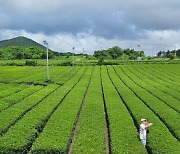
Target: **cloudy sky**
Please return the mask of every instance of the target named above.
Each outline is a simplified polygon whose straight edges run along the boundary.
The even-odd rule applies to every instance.
[[[47,40],[51,49],[58,51],[72,51],[72,47],[74,46],[77,53],[83,52],[83,47],[87,53],[92,54],[94,50],[105,49],[116,45],[125,48],[131,48],[138,49],[137,45],[140,44],[141,50],[144,50],[147,55],[152,55],[161,50],[180,48],[180,0],[0,0],[0,40],[7,39],[19,36],[24,36],[32,39],[40,43],[44,40]]]

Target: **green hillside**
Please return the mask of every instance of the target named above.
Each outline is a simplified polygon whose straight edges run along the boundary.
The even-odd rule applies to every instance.
[[[28,38],[21,36],[18,37],[6,40],[4,40],[0,41],[0,48],[6,48],[10,46],[14,46],[29,47],[34,46],[42,48],[46,48],[44,46]]]
[[[45,59],[46,57],[46,47],[28,38],[21,36],[18,37],[6,40],[0,41],[0,59],[20,59]],[[53,52],[50,48],[49,51],[49,58],[52,58],[56,56],[56,52]]]

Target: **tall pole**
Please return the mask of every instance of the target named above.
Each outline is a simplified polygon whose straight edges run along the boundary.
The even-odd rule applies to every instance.
[[[83,47],[83,57],[85,53],[85,49]]]
[[[84,64],[84,59],[85,53],[85,49],[83,47],[83,58],[82,56],[83,66]]]
[[[175,42],[175,58],[176,56],[177,44]]]
[[[73,53],[72,60],[72,65],[74,68],[74,53],[75,47],[71,48],[73,49]]]
[[[124,49],[123,51],[123,56],[122,54],[123,58],[123,62],[125,60],[124,57]]]
[[[140,57],[140,45],[138,44],[137,46],[139,47],[138,56],[138,63],[139,65]]]
[[[61,50],[59,48],[59,57],[60,59],[60,54]]]
[[[48,59],[48,42],[47,41],[43,41],[43,42],[46,47],[46,53],[47,51],[46,60],[46,73],[47,81],[51,80],[50,79],[49,76],[49,72]]]

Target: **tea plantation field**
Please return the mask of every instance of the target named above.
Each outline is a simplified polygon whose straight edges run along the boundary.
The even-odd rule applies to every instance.
[[[50,66],[50,82],[46,83],[46,67],[42,66],[31,67],[29,66],[0,66],[0,153],[4,154],[25,153],[32,154],[46,153],[91,154],[110,154],[108,153],[121,154],[125,153],[134,154],[157,153],[176,154],[180,154],[180,64],[137,64],[133,65],[107,66],[77,66],[73,67],[67,66]],[[147,147],[144,148],[138,137],[139,126],[141,118],[147,118],[154,125],[149,129]]]

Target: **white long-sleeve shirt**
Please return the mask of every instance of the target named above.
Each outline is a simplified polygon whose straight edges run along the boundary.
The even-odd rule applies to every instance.
[[[147,132],[145,125],[144,124],[140,124],[140,128],[139,133],[140,135],[140,139],[146,139],[146,130]]]

